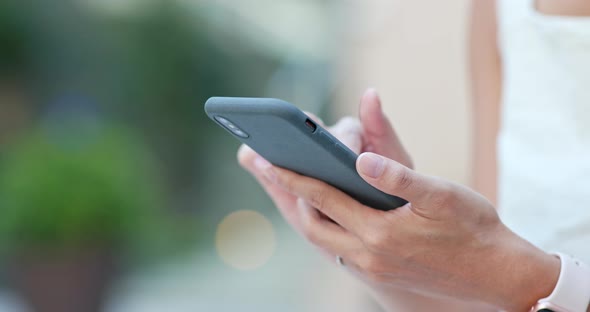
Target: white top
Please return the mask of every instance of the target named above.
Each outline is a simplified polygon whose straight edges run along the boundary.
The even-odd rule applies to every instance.
[[[580,17],[548,16],[538,12],[534,7],[534,0],[498,0],[499,41],[503,64],[503,92],[502,123],[498,141],[499,179],[499,205],[503,221],[517,233],[547,251],[559,251],[573,255],[590,264],[590,18]]]

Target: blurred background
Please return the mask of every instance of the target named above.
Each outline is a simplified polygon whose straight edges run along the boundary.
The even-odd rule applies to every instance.
[[[234,159],[239,143],[207,119],[202,107],[210,95],[280,97],[320,116],[329,123],[345,115],[355,115],[359,98],[368,86],[379,89],[387,111],[420,171],[467,183],[469,128],[465,60],[467,0],[446,2],[419,0],[277,0],[82,0],[36,1],[3,0],[0,4],[0,312],[51,311],[380,311],[366,291],[291,231],[251,177],[241,170]]]

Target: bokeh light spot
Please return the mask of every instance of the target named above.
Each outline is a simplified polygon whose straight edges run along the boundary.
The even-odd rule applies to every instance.
[[[276,244],[274,229],[271,222],[264,216],[258,212],[246,210],[241,210],[230,214],[224,218],[218,226],[216,234],[216,247],[219,255],[223,262],[232,267],[244,271],[257,269],[266,264],[274,253]]]

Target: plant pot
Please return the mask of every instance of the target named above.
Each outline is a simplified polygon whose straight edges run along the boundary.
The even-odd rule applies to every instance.
[[[109,289],[117,274],[117,267],[115,258],[112,252],[101,249],[94,250],[75,250],[67,252],[51,252],[31,251],[18,254],[14,259],[10,276],[16,289],[30,309],[34,312],[98,312],[102,311]]]

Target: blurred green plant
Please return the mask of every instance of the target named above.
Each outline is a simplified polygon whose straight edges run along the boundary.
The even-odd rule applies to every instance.
[[[142,14],[120,15],[103,12],[90,3],[75,0],[49,1],[35,0],[31,3],[15,0],[2,0],[0,6],[0,88],[4,80],[20,86],[26,93],[29,102],[22,104],[36,116],[42,116],[49,106],[65,94],[76,93],[92,100],[106,117],[134,128],[143,134],[164,169],[162,173],[168,191],[176,193],[179,208],[203,212],[198,205],[179,207],[189,200],[208,173],[208,168],[203,163],[203,152],[222,140],[233,142],[212,124],[203,112],[203,104],[208,97],[216,95],[235,96],[262,96],[267,83],[281,62],[281,57],[270,54],[245,38],[240,31],[239,23],[228,23],[234,28],[221,28],[207,21],[216,15],[216,6],[213,1],[206,5],[197,3],[160,0],[136,2]]]
[[[120,252],[143,252],[157,245],[166,235],[174,232],[172,220],[163,210],[166,201],[158,177],[157,168],[139,139],[122,128],[78,126],[57,131],[36,131],[23,137],[3,154],[3,165],[0,172],[0,249],[4,253],[13,254],[32,250],[69,251],[83,249],[102,249]]]

